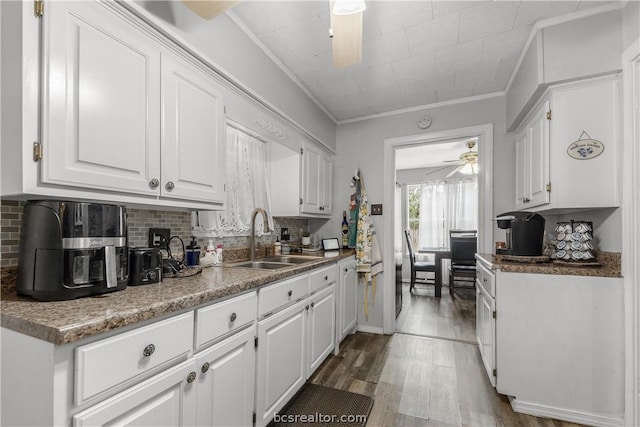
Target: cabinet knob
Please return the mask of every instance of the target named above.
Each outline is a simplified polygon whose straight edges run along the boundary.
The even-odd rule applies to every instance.
[[[324,211],[325,209],[325,207],[324,206],[320,206],[319,209],[319,210]]]
[[[324,276],[324,280],[327,281],[328,280],[328,276]]]
[[[292,295],[292,290],[289,290],[287,293],[287,294],[290,298]]]
[[[156,345],[150,344],[146,346],[143,351],[143,356],[146,357],[150,357],[155,351],[155,346]]]
[[[315,305],[315,302],[311,302],[311,307],[312,309]]]
[[[487,279],[485,278],[483,278],[483,283],[486,283],[487,281]]]
[[[149,188],[152,189],[157,189],[160,184],[159,180],[154,178],[149,181]]]
[[[306,305],[305,309],[308,311],[309,309],[309,305]]]
[[[233,322],[237,319],[237,315],[234,311],[230,316],[230,321]]]
[[[190,372],[187,377],[187,382],[189,383],[193,383],[195,381],[196,377],[196,372]]]
[[[210,366],[209,362],[205,362],[202,366],[201,368],[201,372],[204,373],[205,373],[209,370]]]
[[[175,188],[175,184],[171,181],[170,181],[166,183],[165,188],[167,191],[171,191]]]

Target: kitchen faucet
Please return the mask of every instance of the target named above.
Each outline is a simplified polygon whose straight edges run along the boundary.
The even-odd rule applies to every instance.
[[[269,232],[270,231],[268,223],[268,216],[266,211],[262,208],[255,208],[252,213],[251,216],[250,242],[250,247],[249,260],[255,260],[255,222],[257,214],[261,213],[263,217],[264,231]]]

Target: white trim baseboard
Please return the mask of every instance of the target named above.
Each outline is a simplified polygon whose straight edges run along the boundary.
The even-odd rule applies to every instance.
[[[383,330],[381,327],[377,327],[366,325],[357,325],[357,331],[361,332],[377,334],[382,335],[384,334]]]
[[[540,417],[546,417],[571,422],[588,425],[599,426],[625,426],[623,417],[617,418],[592,413],[549,406],[528,402],[523,402],[511,397],[508,398],[514,411]]]

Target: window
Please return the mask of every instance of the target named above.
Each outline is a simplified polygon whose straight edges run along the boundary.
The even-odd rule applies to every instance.
[[[407,185],[408,217],[408,228],[415,248],[438,247],[448,247],[448,241],[449,229],[477,229],[478,220],[477,189],[477,176],[473,177],[447,181],[430,181],[414,185]]]
[[[251,214],[256,207],[262,207],[269,213],[271,209],[270,196],[269,194],[265,143],[244,132],[227,125],[226,136],[226,211],[200,211],[192,213],[192,231],[196,236],[205,237],[244,236],[249,235]],[[258,215],[256,219],[256,235],[261,236],[264,232],[264,227],[262,215]],[[273,229],[272,219],[269,214],[269,228]]]

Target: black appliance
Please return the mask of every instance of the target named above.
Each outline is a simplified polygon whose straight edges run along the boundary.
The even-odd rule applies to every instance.
[[[125,207],[121,206],[82,202],[50,201],[29,201],[24,205],[20,242],[20,254],[17,285],[17,294],[28,295],[36,299],[45,301],[66,300],[125,289],[129,279],[127,236],[127,216]]]
[[[160,250],[152,248],[130,248],[130,264],[129,285],[142,285],[162,282],[162,257]]]
[[[543,243],[545,227],[545,218],[535,212],[519,211],[501,213],[496,219],[498,227],[506,230],[506,243],[507,247],[504,249],[496,249],[496,254],[501,254],[517,256],[541,256],[543,252]]]

